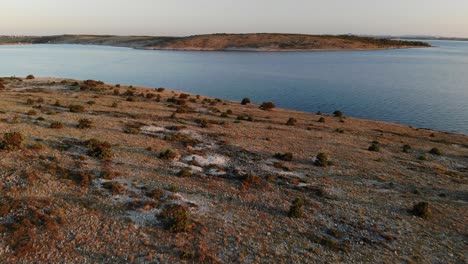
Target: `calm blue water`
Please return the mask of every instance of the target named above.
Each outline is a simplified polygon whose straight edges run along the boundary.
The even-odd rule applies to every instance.
[[[109,83],[116,83],[162,87],[233,100],[240,100],[244,97],[250,97],[253,102],[273,101],[280,107],[312,112],[332,112],[338,108],[350,116],[394,122],[424,128],[468,134],[468,42],[432,41],[437,48],[400,50],[337,52],[282,52],[278,53],[149,51],[110,47],[69,45],[0,46],[0,76],[23,76],[27,75],[64,77],[102,80]]]

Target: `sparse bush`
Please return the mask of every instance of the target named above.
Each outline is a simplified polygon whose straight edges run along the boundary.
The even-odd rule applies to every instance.
[[[187,99],[191,96],[190,95],[185,93],[181,93],[179,96],[180,99]]]
[[[422,218],[426,219],[431,217],[432,213],[429,207],[429,203],[427,202],[420,202],[416,204],[415,204],[410,212],[414,215]]]
[[[241,102],[242,105],[246,105],[252,102],[250,100],[249,98],[243,98]]]
[[[436,155],[440,155],[438,156],[442,155],[442,153],[438,148],[433,148],[428,152],[431,154]]]
[[[274,156],[274,158],[284,161],[292,161],[293,159],[293,154],[288,152],[289,153],[276,153]]]
[[[293,118],[289,118],[287,122],[286,121],[286,125],[290,126],[294,126],[297,122],[297,119]]]
[[[65,126],[64,125],[63,123],[58,121],[55,121],[51,123],[49,127],[53,129],[61,129]]]
[[[88,101],[87,104],[89,105],[93,105],[97,103],[94,101]]]
[[[343,117],[343,112],[339,110],[337,110],[333,112],[333,115],[336,117]]]
[[[126,98],[126,101],[131,102],[135,102],[136,101],[135,97],[130,96]]]
[[[320,117],[318,120],[319,123],[325,123],[325,118],[324,117]]]
[[[93,157],[94,157],[105,160],[112,158],[113,154],[111,149],[112,145],[108,142],[104,141],[100,141],[96,139],[91,139],[87,141],[86,142],[86,146],[89,150],[88,154]]]
[[[29,75],[27,75],[26,78],[28,80],[35,79],[35,76],[31,74]]]
[[[33,99],[29,98],[26,100],[26,104],[29,105],[34,105],[35,101]]]
[[[179,204],[170,204],[164,208],[161,214],[166,220],[167,228],[173,232],[185,232],[189,231],[192,227],[192,223],[191,216],[190,212],[187,206]]]
[[[427,161],[428,159],[427,155],[424,154],[418,157],[418,159],[422,161]]]
[[[344,133],[345,131],[343,129],[337,128],[335,131],[339,133]]]
[[[315,164],[316,166],[325,167],[329,165],[330,165],[330,160],[329,162],[328,154],[324,153],[319,153],[316,157]]]
[[[80,119],[78,122],[77,128],[78,127],[80,129],[85,129],[92,128],[92,124],[93,122],[91,120],[87,119]]]
[[[24,137],[22,133],[18,132],[11,132],[9,133],[5,133],[3,137],[3,141],[0,144],[1,149],[8,150],[16,150],[22,147],[24,141]]]
[[[117,108],[118,107],[118,103],[117,102],[113,102],[111,106],[113,108]]]
[[[301,198],[296,198],[292,203],[292,204],[289,211],[288,216],[292,218],[301,218],[303,215],[303,210],[304,200]]]
[[[267,111],[271,110],[276,107],[274,103],[270,102],[265,102],[261,104],[259,108],[263,110]]]
[[[160,93],[165,91],[165,88],[157,88],[157,92],[159,92]]]
[[[81,105],[69,105],[69,111],[75,113],[80,113],[85,111],[85,107]]]
[[[56,100],[53,106],[57,107],[61,107],[61,104],[59,100]]]
[[[245,189],[243,190],[249,189],[252,185],[257,186],[259,186],[261,182],[261,178],[258,176],[250,172],[251,173],[247,173],[243,178],[243,180],[241,185],[241,189]]]

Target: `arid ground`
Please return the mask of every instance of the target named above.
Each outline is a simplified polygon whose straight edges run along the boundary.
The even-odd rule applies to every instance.
[[[174,91],[88,81],[41,78],[2,78],[0,84],[0,262],[5,263],[298,263],[466,263],[468,239],[468,136],[420,129],[395,124],[351,118],[338,111],[333,115],[304,113],[275,108],[270,104],[256,105],[244,100],[244,104]]]

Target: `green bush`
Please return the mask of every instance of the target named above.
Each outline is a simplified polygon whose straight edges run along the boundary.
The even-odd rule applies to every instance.
[[[429,203],[427,202],[420,202],[416,204],[415,204],[411,210],[411,213],[416,216],[426,219],[431,217],[432,213],[429,207]]]
[[[343,112],[339,110],[337,110],[333,112],[333,115],[336,117],[343,117]]]

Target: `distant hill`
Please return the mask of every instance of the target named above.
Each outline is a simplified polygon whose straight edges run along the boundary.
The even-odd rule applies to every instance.
[[[420,47],[431,47],[428,43],[417,41],[412,41],[394,40],[382,38],[364,37],[349,35],[312,35],[288,34],[258,33],[260,34],[219,34],[199,35],[184,37],[133,36],[84,35],[40,36],[42,37],[26,36],[12,37],[6,36],[0,37],[0,44],[75,44],[98,45],[126,47],[142,49],[167,50],[191,50],[210,51],[233,50],[264,51],[296,51],[319,50],[359,50],[390,49]]]

